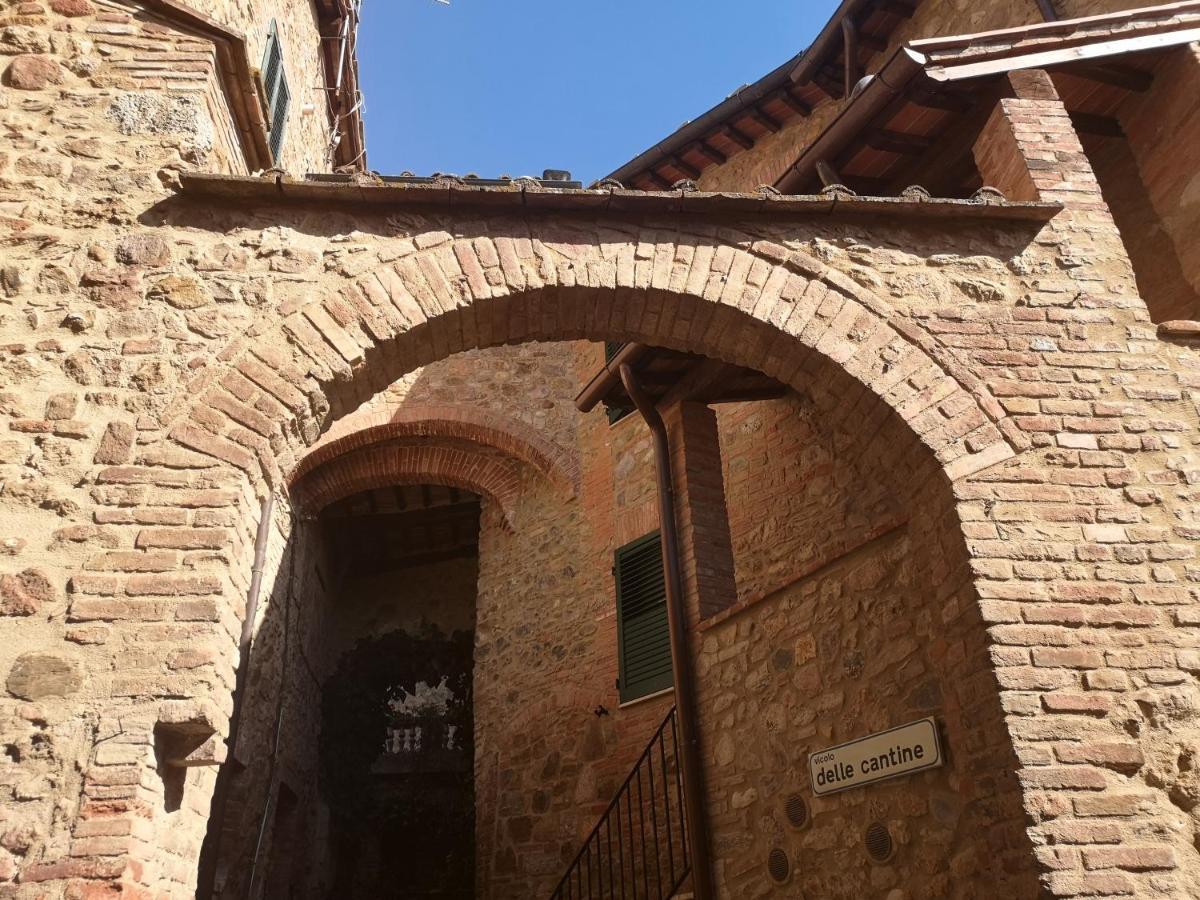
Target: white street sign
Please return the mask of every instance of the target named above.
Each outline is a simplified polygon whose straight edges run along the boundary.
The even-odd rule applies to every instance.
[[[810,776],[814,794],[821,796],[940,766],[944,763],[934,718],[927,718],[813,753],[809,758]]]

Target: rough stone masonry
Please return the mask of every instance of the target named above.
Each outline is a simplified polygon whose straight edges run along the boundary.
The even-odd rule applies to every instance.
[[[623,708],[618,700],[613,550],[655,529],[653,475],[643,423],[575,413],[570,395],[604,363],[597,341],[637,341],[759,371],[788,388],[784,398],[711,409],[694,402],[666,403],[715,879],[720,897],[1192,897],[1200,883],[1200,636],[1196,326],[1186,288],[1194,283],[1195,155],[1178,151],[1197,130],[1197,45],[1169,45],[1142,91],[1126,56],[1102,69],[1125,107],[1072,109],[1071,75],[1034,68],[991,72],[966,105],[982,114],[954,134],[957,165],[993,191],[942,199],[915,191],[870,197],[870,174],[843,166],[847,185],[802,197],[756,190],[829,133],[860,99],[818,72],[812,107],[792,97],[792,123],[716,125],[729,142],[678,150],[722,196],[668,183],[649,190],[386,184],[366,173],[317,183],[301,176],[331,170],[338,118],[310,88],[331,79],[319,49],[340,20],[338,3],[4,0],[0,11],[0,633],[0,897],[193,897],[206,835],[224,829],[217,888],[262,895],[306,855],[290,889],[321,896],[329,814],[316,775],[321,693],[353,630],[338,595],[365,573],[334,573],[315,507],[379,488],[435,483],[481,497],[474,620],[474,773],[477,894],[494,898],[548,895],[673,701],[659,696]],[[1123,35],[1186,33],[1195,3],[1125,14],[1126,3],[1059,3],[1059,21],[925,48],[940,65],[988,65],[1022,43],[1105,46]],[[929,715],[940,722],[946,767],[819,799],[807,781],[807,753]],[[933,3],[849,4],[875,39],[864,73],[915,39],[1039,22],[1038,5]],[[295,100],[279,160],[262,160],[269,123],[257,69],[274,18]],[[263,498],[273,494],[242,731],[226,746]],[[220,767],[240,775],[242,806],[209,823]],[[1104,171],[1136,172],[1145,189],[1127,202],[1105,188]],[[865,828],[885,824],[895,853],[873,863],[862,848]],[[1125,123],[1126,145],[1094,151],[1098,117]],[[284,784],[304,812],[294,826],[279,811]],[[381,634],[401,612],[366,613],[354,612]],[[766,865],[772,849],[790,861],[782,881]],[[868,141],[911,149],[892,127]],[[798,826],[784,814],[796,796],[808,813]],[[1146,266],[1172,266],[1169,281],[1146,280]]]

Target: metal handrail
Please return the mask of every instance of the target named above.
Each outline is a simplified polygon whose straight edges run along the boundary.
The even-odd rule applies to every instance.
[[[550,896],[552,900],[598,900],[605,897],[626,900],[667,900],[675,895],[691,873],[684,810],[684,789],[675,709],[673,705]]]

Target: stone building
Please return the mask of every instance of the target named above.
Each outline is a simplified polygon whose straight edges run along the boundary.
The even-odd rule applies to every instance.
[[[367,170],[354,49],[358,9],[350,0],[0,0],[0,738],[0,897],[808,897],[1200,897],[1200,591],[1197,422],[1200,381],[1200,1],[1141,8],[1117,0],[845,0],[809,48],[588,188],[550,170],[543,179],[382,177]]]

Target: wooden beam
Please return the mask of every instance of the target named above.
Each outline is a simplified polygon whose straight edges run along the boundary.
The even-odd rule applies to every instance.
[[[844,97],[841,73],[833,72],[826,66],[815,73],[812,79],[812,83],[821,90],[831,99],[837,100]]]
[[[724,164],[728,159],[726,155],[718,150],[710,144],[702,140],[697,143],[695,150],[707,158],[712,162],[718,165]]]
[[[907,95],[907,100],[914,105],[928,109],[935,109],[949,112],[962,113],[969,111],[974,104],[972,98],[957,92],[944,90],[938,91],[926,89],[911,90]]]
[[[872,52],[882,52],[888,48],[888,40],[884,37],[872,34],[864,33],[860,31],[858,35],[858,42],[860,46]]]
[[[677,155],[670,158],[670,165],[690,179],[698,179],[701,175],[701,170],[687,162]]]
[[[749,110],[749,117],[764,128],[773,133],[778,133],[782,128],[781,124],[768,114],[759,108],[756,107]]]
[[[1077,64],[1063,68],[1066,73],[1086,79],[1118,87],[1133,92],[1144,92],[1149,89],[1153,82],[1153,74],[1132,67],[1114,63],[1104,64]]]
[[[722,133],[729,139],[740,146],[744,149],[751,149],[755,142],[753,138],[733,125],[727,125],[722,129]]]
[[[906,18],[911,18],[914,14],[916,10],[915,4],[909,0],[883,0],[878,7],[880,11]]]
[[[676,403],[694,399],[701,393],[708,390],[723,380],[728,380],[735,369],[722,361],[709,358],[697,358],[694,363],[684,375],[675,381],[656,403],[660,409],[668,407]]]
[[[975,169],[973,150],[975,141],[995,106],[1001,93],[1001,85],[996,85],[982,93],[968,114],[948,120],[942,130],[933,136],[930,150],[924,154],[907,157],[886,175],[888,193],[896,193],[913,184],[918,184],[926,188],[936,197],[952,196],[957,185],[954,180],[964,167]]]
[[[778,92],[776,98],[799,116],[807,116],[811,114],[811,107],[805,102],[794,95],[787,86]]]
[[[1052,0],[1037,0],[1037,4],[1045,22],[1057,21],[1059,17]]]
[[[903,155],[912,155],[926,152],[932,144],[931,140],[926,137],[883,129],[875,129],[866,133],[864,139],[866,144],[875,149]]]
[[[647,170],[647,176],[658,190],[671,190],[672,183],[661,175],[654,169]]]
[[[1081,112],[1070,112],[1069,114],[1076,131],[1083,134],[1105,137],[1120,137],[1124,135],[1123,129],[1117,118]]]
[[[430,523],[436,523],[449,519],[463,518],[468,519],[479,515],[480,501],[473,498],[457,504],[422,508],[411,508],[402,512],[386,511],[379,512],[336,515],[328,518],[339,520],[339,530],[354,530],[354,522],[345,520],[371,520],[370,529],[372,533],[381,527],[408,527]]]

